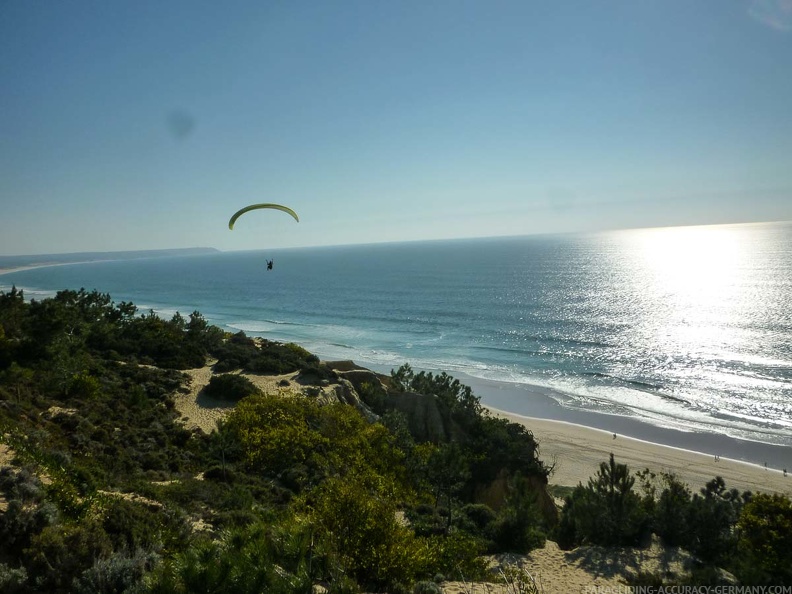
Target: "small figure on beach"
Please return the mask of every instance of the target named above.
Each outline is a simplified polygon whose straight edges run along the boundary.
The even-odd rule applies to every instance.
[[[715,458],[715,462],[719,462],[720,460],[720,456],[716,454],[714,458]]]
[[[273,260],[267,260],[267,270],[272,270],[273,268]]]
[[[617,437],[616,433],[613,433],[613,439],[615,440]]]
[[[786,477],[787,475],[787,470],[785,467],[783,470],[783,476]]]

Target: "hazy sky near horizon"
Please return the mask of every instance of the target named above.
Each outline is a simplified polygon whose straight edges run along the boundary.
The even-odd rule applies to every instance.
[[[1,0],[0,5],[0,255],[212,246],[227,250],[578,231],[634,227],[792,220],[792,0],[451,1],[233,2],[186,0],[117,2]],[[296,209],[300,223],[277,211],[247,213],[230,232],[226,222],[236,210],[252,202],[280,202]]]

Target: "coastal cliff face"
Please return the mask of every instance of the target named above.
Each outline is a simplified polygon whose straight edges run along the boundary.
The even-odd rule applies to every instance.
[[[410,432],[417,442],[427,442],[440,443],[463,437],[461,429],[453,423],[448,413],[442,414],[440,400],[434,396],[411,392],[396,391],[389,387],[389,377],[359,367],[345,371],[334,368],[342,379],[351,383],[357,392],[368,397],[368,405],[381,411],[394,410],[403,414],[407,421]],[[342,362],[341,368],[347,367],[352,362]]]
[[[350,380],[339,378],[338,383],[331,383],[326,386],[321,386],[316,389],[316,396],[325,402],[331,403],[336,402],[344,403],[357,409],[364,417],[368,422],[372,423],[378,421],[378,416],[362,401]]]
[[[404,414],[407,419],[411,434],[415,437],[416,441],[429,441],[435,443],[450,441],[452,428],[446,418],[441,414],[437,404],[437,400],[434,396],[420,394],[413,392],[405,392],[389,395],[386,406]]]
[[[488,506],[497,511],[501,509],[507,498],[511,476],[506,469],[502,469],[491,483],[478,486],[474,493],[474,501]],[[545,476],[530,475],[526,477],[531,493],[536,494],[538,506],[544,518],[549,519],[553,525],[557,520],[558,511],[554,501],[547,491],[548,482]]]
[[[396,411],[404,415],[411,434],[417,442],[430,442],[434,443],[463,442],[469,437],[440,399],[433,394],[393,390],[389,377],[358,366],[350,361],[327,363],[340,377],[337,389],[339,401],[353,403],[360,411],[363,407],[372,415],[371,408],[380,414],[389,411]],[[483,503],[497,511],[504,505],[513,473],[506,468],[501,468],[492,481],[476,485],[473,491],[473,498],[476,503]],[[547,477],[541,474],[525,472],[529,487],[534,492],[540,509],[544,517],[553,525],[557,520],[558,514],[555,503],[547,491]]]

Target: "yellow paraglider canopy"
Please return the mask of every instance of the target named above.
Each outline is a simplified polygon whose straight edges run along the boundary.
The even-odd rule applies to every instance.
[[[263,209],[276,209],[287,213],[293,217],[298,223],[299,221],[298,215],[291,209],[282,205],[270,203],[261,203],[257,204],[252,204],[241,209],[234,214],[229,221],[229,229],[233,230],[234,222],[242,215],[252,210]]]

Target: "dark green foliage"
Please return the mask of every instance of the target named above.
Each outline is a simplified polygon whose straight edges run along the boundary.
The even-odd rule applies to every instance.
[[[654,531],[668,546],[678,546],[688,543],[690,539],[690,528],[688,524],[688,516],[690,512],[691,493],[687,486],[672,475],[665,475],[666,488],[662,491],[656,504],[654,515]]]
[[[48,526],[32,539],[29,549],[25,551],[28,574],[33,580],[38,590],[49,592],[71,592],[72,583],[85,571],[91,567],[96,559],[108,556],[112,549],[110,541],[97,522],[91,520],[78,523],[65,523]]]
[[[492,481],[504,470],[511,474],[518,472],[542,477],[543,482],[549,472],[538,456],[538,446],[530,430],[521,424],[488,415],[481,415],[471,422],[468,432],[471,441],[470,448],[476,454],[471,463],[471,472],[472,484],[486,484]]]
[[[236,594],[259,594],[263,592],[270,594],[292,594],[296,592],[310,592],[312,583],[319,580],[328,571],[323,562],[323,553],[316,550],[310,527],[291,521],[287,521],[273,525],[257,522],[248,527],[230,531],[219,541],[204,540],[176,554],[174,558],[165,562],[153,573],[149,591],[153,594],[171,594],[199,592],[232,592]]]
[[[425,465],[425,478],[433,491],[436,508],[442,501],[446,506],[448,517],[446,530],[450,529],[452,521],[452,501],[462,490],[470,476],[468,456],[456,442],[452,442],[438,446],[434,446],[428,449]]]
[[[450,424],[459,428],[460,435],[454,440],[460,443],[455,453],[454,465],[467,466],[466,478],[459,490],[461,496],[471,500],[477,487],[488,485],[505,471],[509,475],[519,472],[542,477],[543,482],[549,473],[547,467],[539,460],[537,444],[531,432],[523,425],[489,415],[483,408],[471,389],[445,373],[437,375],[423,371],[416,374],[409,365],[405,364],[397,370],[391,372],[391,379],[394,389],[401,391],[411,391],[435,396],[440,404],[441,412],[445,411]]]
[[[13,285],[11,291],[7,293],[0,291],[0,326],[3,330],[0,340],[4,341],[4,344],[8,344],[6,341],[18,340],[24,336],[24,327],[27,307],[25,303],[23,291],[19,290]]]
[[[210,351],[218,360],[215,366],[215,371],[221,373],[240,369],[251,372],[271,374],[285,374],[297,371],[311,371],[324,377],[331,372],[321,366],[318,358],[298,345],[291,343],[286,344],[260,339],[256,341],[246,336],[243,332],[239,332],[224,343],[216,346]]]
[[[0,592],[7,594],[23,594],[27,589],[26,583],[28,579],[27,572],[24,567],[14,568],[10,567],[4,563],[0,563]]]
[[[46,500],[46,491],[40,481],[26,467],[17,472],[10,467],[5,467],[0,470],[0,490],[8,502],[7,510],[0,515],[0,555],[17,563],[22,560],[24,551],[30,546],[31,540],[45,528],[57,522],[60,516],[56,506]]]
[[[635,481],[626,465],[615,463],[614,457],[611,453],[609,463],[600,463],[600,469],[595,477],[590,478],[586,487],[579,485],[566,501],[556,535],[559,545],[566,548],[583,543],[607,545],[635,545],[648,532],[649,520],[646,516],[639,497],[632,489]]]
[[[739,555],[738,574],[745,583],[757,585],[779,585],[792,586],[792,501],[787,497],[777,495],[757,494],[743,507],[738,522],[738,549]]]
[[[103,529],[109,538],[114,549],[133,551],[138,549],[153,550],[162,545],[163,538],[161,532],[165,527],[165,515],[158,510],[137,502],[114,497],[106,503],[102,525]]]
[[[98,497],[97,489],[111,489],[127,483],[153,469],[168,479],[173,472],[199,468],[202,457],[209,458],[191,432],[177,424],[171,397],[184,378],[172,371],[138,366],[133,360],[155,361],[157,354],[168,349],[157,345],[186,340],[190,330],[179,316],[170,321],[134,318],[135,307],[125,303],[115,307],[106,295],[81,291],[63,291],[53,299],[31,303],[0,293],[0,340],[6,360],[0,372],[0,436],[17,454],[17,461],[32,469],[0,469],[0,489],[9,506],[7,512],[0,515],[0,558],[12,562],[14,580],[26,580],[23,591],[73,592],[79,582],[85,592],[91,583],[108,585],[104,578],[129,574],[132,556],[123,555],[136,547],[185,546],[177,515],[163,509],[155,513],[143,505]],[[50,478],[44,486],[35,476],[45,474]],[[130,580],[138,580],[142,574],[139,570]]]
[[[246,369],[250,363],[258,354],[258,348],[254,340],[247,337],[242,331],[232,336],[226,341],[216,346],[211,352],[218,360],[214,368],[215,372],[219,373],[223,373],[240,369]]]
[[[490,525],[494,522],[497,517],[497,513],[488,506],[484,504],[465,504],[459,511],[457,525],[469,532],[483,534]]]
[[[745,500],[751,497],[747,492],[743,498],[736,489],[727,490],[722,477],[716,477],[701,490],[701,494],[694,495],[690,502],[687,520],[688,536],[683,545],[705,562],[709,564],[727,563],[737,543],[734,528]]]
[[[375,414],[382,415],[387,414],[387,407],[386,403],[387,397],[387,392],[381,386],[368,382],[363,382],[357,387],[357,391],[361,399]]]
[[[248,396],[259,393],[258,388],[247,378],[243,376],[235,374],[213,375],[205,389],[205,393],[211,397],[234,402],[238,401]]]
[[[218,327],[209,325],[203,316],[198,311],[194,311],[190,316],[186,326],[187,342],[190,345],[200,351],[209,353],[214,351],[222,345],[224,334]]]
[[[545,535],[542,529],[543,519],[537,504],[536,493],[531,489],[525,477],[517,473],[510,482],[508,495],[505,504],[496,517],[495,521],[486,526],[487,532],[494,544],[494,550],[501,552],[512,552],[525,553],[533,549],[542,547],[545,542]]]
[[[184,320],[177,314],[169,321],[162,320],[152,311],[148,314],[135,319],[125,326],[117,343],[114,344],[116,350],[122,354],[134,353],[144,362],[148,362],[161,367],[176,369],[186,369],[204,366],[206,352],[199,341],[190,340]]]
[[[457,417],[465,424],[476,419],[481,415],[482,409],[479,398],[474,395],[471,388],[461,383],[444,372],[437,375],[423,370],[416,375],[409,364],[404,364],[397,370],[391,372],[391,380],[395,389],[402,391],[410,390],[421,394],[434,395]]]
[[[3,544],[2,549],[4,555],[16,561],[21,560],[23,553],[30,545],[32,539],[44,529],[58,521],[59,515],[54,505],[47,503],[41,505],[27,506],[18,499],[9,501],[7,510],[0,517],[0,540]]]
[[[158,556],[138,549],[131,554],[124,552],[114,554],[106,558],[97,559],[91,567],[87,569],[73,582],[72,591],[76,594],[142,594],[145,590],[141,580],[146,572],[152,568],[158,559]]]

